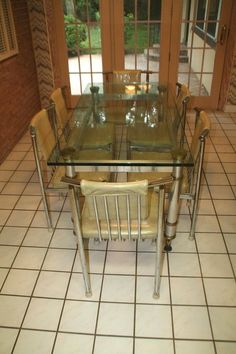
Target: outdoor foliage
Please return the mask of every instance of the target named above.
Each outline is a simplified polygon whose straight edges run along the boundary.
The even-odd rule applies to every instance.
[[[77,55],[78,48],[80,49],[80,53],[88,53],[91,42],[92,49],[91,53],[95,54],[101,52],[101,44],[100,27],[99,23],[100,18],[99,7],[99,0],[92,0],[88,1],[84,0],[64,0],[64,16],[66,27],[66,41],[70,56],[71,55]],[[125,51],[126,53],[143,52],[144,48],[150,47],[155,43],[159,43],[159,33],[160,27],[156,24],[151,24],[149,31],[146,23],[141,23],[136,26],[134,25],[135,19],[134,13],[135,13],[134,5],[132,1],[124,1],[124,29]],[[138,12],[137,16],[139,20],[147,20],[147,11],[146,0],[138,0]],[[151,0],[151,17],[157,19],[160,15],[160,2],[155,0]],[[90,38],[88,38],[87,25],[88,20],[93,22],[90,26]]]
[[[65,23],[67,23],[66,28],[65,26],[66,39],[67,47],[69,51],[70,55],[76,55],[77,53],[76,49],[82,46],[82,42],[86,41],[87,36],[86,31],[86,25],[79,23],[81,21],[76,20],[74,16],[70,15],[65,15],[64,18]]]

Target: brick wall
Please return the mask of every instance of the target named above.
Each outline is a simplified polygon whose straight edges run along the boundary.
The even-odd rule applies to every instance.
[[[27,129],[32,116],[40,109],[40,105],[37,78],[32,43],[27,6],[27,0],[11,0],[19,51],[17,55],[0,63],[0,163],[5,158],[15,144]]]

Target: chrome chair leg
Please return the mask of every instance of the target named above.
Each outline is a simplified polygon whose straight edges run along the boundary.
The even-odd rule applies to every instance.
[[[36,133],[35,128],[31,127],[30,130],[32,142],[33,149],[36,165],[38,175],[39,179],[40,186],[42,197],[44,207],[48,228],[50,232],[53,228],[53,227],[49,211],[49,207],[45,191],[44,186],[42,174],[40,165],[40,161],[38,151],[36,137]]]
[[[158,218],[159,222],[158,223],[158,228],[157,233],[158,231],[158,236],[156,244],[156,251],[155,270],[154,289],[153,298],[157,299],[158,298],[159,298],[160,285],[161,277],[162,257],[163,239],[164,234],[163,225],[164,214],[163,212],[164,208],[165,196],[164,188],[163,187],[159,189],[159,193],[158,212]]]
[[[74,229],[76,233],[78,241],[78,248],[80,259],[82,271],[85,287],[85,292],[87,297],[93,296],[92,295],[90,280],[87,268],[85,255],[83,242],[80,225],[80,220],[79,216],[78,205],[76,201],[76,192],[74,187],[70,186],[69,185],[69,189],[72,213],[74,222]]]

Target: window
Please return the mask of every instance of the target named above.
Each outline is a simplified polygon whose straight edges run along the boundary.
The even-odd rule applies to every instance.
[[[1,0],[0,5],[0,61],[5,59],[16,54],[18,51],[14,25],[12,12],[11,9],[10,0]]]
[[[217,38],[219,19],[221,7],[221,4],[222,0],[199,0],[198,2],[196,16],[196,31],[201,37],[201,33],[202,35],[206,35],[209,40],[215,42],[216,42]]]

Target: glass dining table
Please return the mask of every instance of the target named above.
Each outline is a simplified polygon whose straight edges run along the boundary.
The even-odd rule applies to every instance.
[[[81,96],[69,122],[62,135],[57,139],[57,143],[47,163],[51,166],[65,166],[65,172],[68,177],[74,177],[77,172],[107,172],[110,181],[140,179],[147,175],[157,179],[163,174],[172,174],[173,180],[170,192],[165,226],[166,250],[171,250],[171,240],[175,237],[179,211],[181,182],[184,167],[192,168],[194,164],[181,120],[181,115],[177,108],[175,96],[167,86],[150,83],[135,83],[119,84],[107,83],[99,84],[87,87]]]

